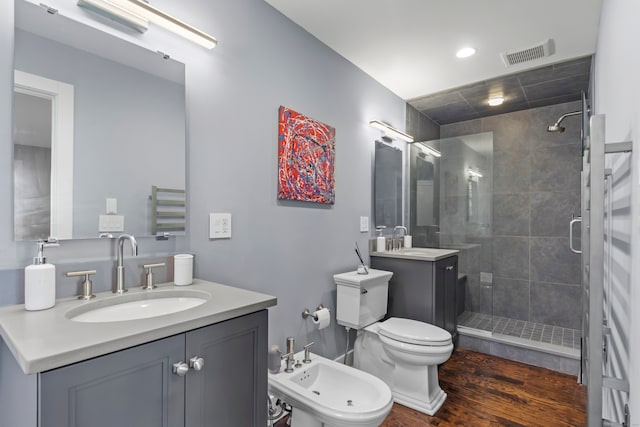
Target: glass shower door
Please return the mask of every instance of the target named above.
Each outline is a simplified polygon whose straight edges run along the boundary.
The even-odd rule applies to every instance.
[[[491,334],[493,329],[493,240],[492,233],[493,183],[493,132],[413,143],[409,155],[410,179],[410,224],[415,246],[448,248],[458,250],[458,272],[461,277],[457,291],[458,328],[470,328],[481,334]],[[440,158],[431,148],[440,153]]]

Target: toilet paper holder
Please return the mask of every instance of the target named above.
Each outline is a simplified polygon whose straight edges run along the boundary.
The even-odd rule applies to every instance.
[[[303,312],[302,313],[302,317],[305,319],[309,317],[311,317],[316,321],[319,319],[315,313],[316,312],[310,312],[308,308],[305,308]],[[318,311],[325,308],[322,304],[319,304],[316,309],[316,311]],[[330,309],[326,309],[329,310],[330,312]]]

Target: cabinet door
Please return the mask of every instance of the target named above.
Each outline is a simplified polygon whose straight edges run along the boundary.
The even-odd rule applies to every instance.
[[[268,319],[266,310],[258,312],[219,323],[189,332],[186,338],[186,358],[198,357],[203,359],[204,365],[200,371],[190,369],[186,378],[186,408],[185,427],[236,426],[246,427],[267,425],[266,413],[267,383],[267,335]]]
[[[440,327],[444,328],[455,337],[457,324],[456,298],[457,280],[458,271],[457,264],[457,256],[453,256],[437,262],[436,271],[437,294],[439,294],[439,305],[441,313],[438,317],[441,321]]]
[[[377,269],[394,272],[389,284],[389,295],[387,317],[396,317],[412,319],[432,324],[437,324],[437,304],[434,277],[434,262],[418,260],[380,257],[371,257],[371,266]]]
[[[184,334],[182,334],[53,370],[40,374],[39,398],[40,402],[39,427],[167,427],[182,426],[184,421],[184,379],[172,373],[172,364],[184,358]]]

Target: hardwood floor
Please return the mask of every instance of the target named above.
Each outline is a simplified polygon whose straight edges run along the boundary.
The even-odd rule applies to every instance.
[[[541,427],[586,426],[586,388],[576,383],[576,377],[569,375],[464,349],[456,349],[449,361],[440,367],[439,373],[440,385],[448,395],[447,399],[436,415],[432,417],[395,403],[392,410],[381,427],[418,427],[427,426],[450,427],[495,427],[499,426],[518,427]],[[286,426],[282,419],[276,426]]]
[[[474,427],[492,426],[533,427],[586,426],[586,388],[578,384],[573,376],[496,357],[463,349],[456,349],[450,360],[440,367],[439,373],[440,385],[448,395],[447,400],[433,418],[396,403],[381,427],[455,426]]]

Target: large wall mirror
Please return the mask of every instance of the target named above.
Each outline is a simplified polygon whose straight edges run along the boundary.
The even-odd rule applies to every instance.
[[[379,141],[375,141],[374,170],[374,222],[376,227],[381,226],[392,229],[396,226],[403,225],[403,153],[400,149],[386,143]]]
[[[33,240],[52,236],[60,239],[97,238],[103,232],[124,232],[138,236],[160,234],[154,225],[158,217],[151,197],[153,186],[168,190],[168,198],[179,207],[168,213],[174,232],[184,231],[185,151],[185,108],[184,65],[113,36],[58,14],[49,14],[44,8],[22,0],[16,0],[14,122],[14,234],[16,240]]]

